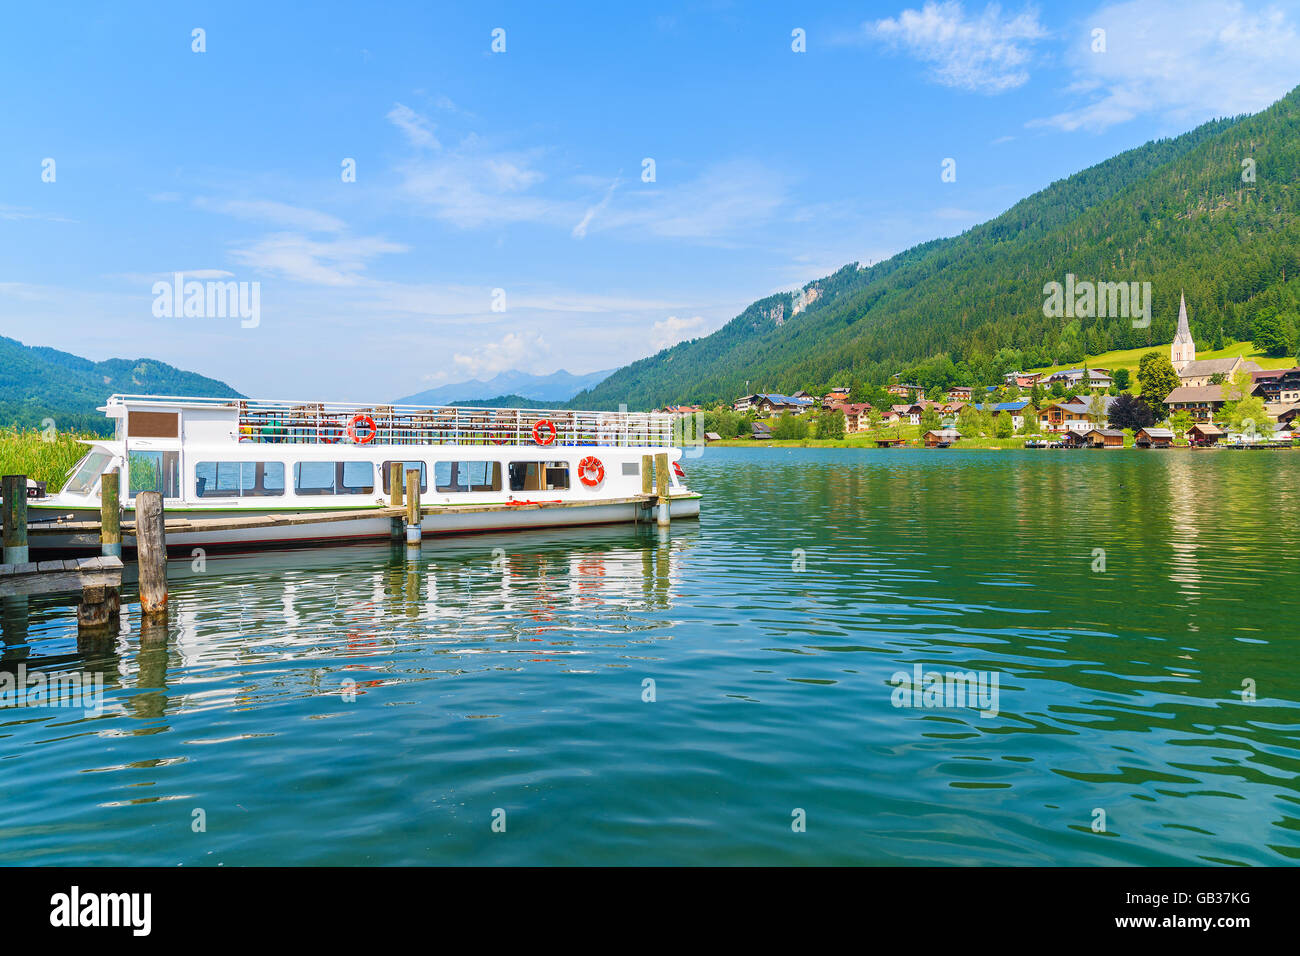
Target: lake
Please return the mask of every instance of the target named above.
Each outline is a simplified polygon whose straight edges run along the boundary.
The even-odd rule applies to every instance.
[[[122,865],[583,864],[1287,864],[1300,860],[1300,556],[1300,455],[1290,452],[880,450],[714,449],[684,463],[690,485],[705,494],[702,518],[659,529],[634,526],[427,541],[418,561],[385,546],[172,562],[170,622],[141,636],[134,593],[124,594],[122,634],[79,647],[69,600],[34,598],[6,603],[4,665],[102,676],[102,713],[44,706],[0,708],[0,864]]]

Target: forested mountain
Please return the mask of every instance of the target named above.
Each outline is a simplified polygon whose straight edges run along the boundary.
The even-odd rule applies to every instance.
[[[623,401],[633,408],[735,399],[746,389],[782,392],[844,384],[881,383],[894,372],[928,371],[962,384],[992,383],[1009,369],[1079,361],[1086,353],[1166,343],[1174,336],[1180,290],[1186,293],[1193,335],[1206,348],[1248,339],[1260,313],[1282,315],[1291,335],[1300,293],[1300,92],[1298,88],[1260,114],[1213,121],[1175,138],[1150,142],[1048,186],[996,218],[955,237],[924,243],[867,269],[853,263],[799,291],[766,297],[708,337],[684,342],[619,370],[570,401],[573,407],[613,408]],[[1136,329],[1125,319],[1080,320],[1044,316],[1045,283],[1065,281],[1067,272],[1088,281],[1151,282],[1153,305],[1150,327]]]
[[[0,336],[0,426],[38,427],[44,418],[53,418],[56,429],[105,433],[108,421],[96,410],[112,393],[127,393],[244,397],[224,383],[150,359],[113,359],[97,362],[51,348],[26,346],[15,340]]]

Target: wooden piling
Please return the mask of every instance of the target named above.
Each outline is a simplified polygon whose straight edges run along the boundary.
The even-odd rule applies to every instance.
[[[403,487],[404,479],[403,475],[404,463],[395,461],[390,463],[389,481],[390,497],[390,506],[396,508],[403,506]],[[402,518],[396,517],[390,519],[390,543],[400,541],[403,536],[404,523]]]
[[[657,487],[658,505],[657,524],[661,527],[666,527],[670,525],[670,489],[669,466],[667,453],[660,453],[655,456],[655,475]]]
[[[652,468],[653,458],[649,455],[643,455],[641,461],[642,494],[649,495],[653,493],[653,481]]]
[[[120,501],[119,493],[120,483],[120,476],[118,472],[107,472],[101,478],[101,519],[100,540],[101,556],[121,556]]]
[[[0,506],[0,532],[2,543],[4,564],[24,564],[29,562],[29,551],[27,541],[27,479],[25,475],[7,475],[0,479],[0,493],[3,497],[3,502]]]
[[[408,546],[420,546],[422,536],[420,494],[420,471],[416,469],[409,469],[406,473],[406,505],[407,509],[406,526],[406,538]]]
[[[77,612],[78,630],[93,630],[111,625],[120,614],[120,596],[117,588],[106,586],[91,586],[83,589]]]
[[[148,616],[165,618],[167,614],[166,545],[162,493],[150,491],[139,493],[136,498],[135,525],[140,600],[142,613]]]

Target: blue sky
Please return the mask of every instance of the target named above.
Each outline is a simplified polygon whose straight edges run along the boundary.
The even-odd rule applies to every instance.
[[[214,376],[257,396],[375,401],[512,368],[541,373],[612,368],[721,326],[753,299],[984,221],[1046,184],[1151,138],[1176,134],[1215,116],[1260,110],[1300,82],[1300,8],[1294,3],[987,4],[899,0],[889,3],[765,4],[316,4],[308,13],[268,3],[74,5],[57,16],[37,5],[7,5],[0,22],[0,334],[97,358],[150,356]],[[152,285],[179,270],[192,279],[259,282],[260,323],[252,329],[229,317],[156,318]],[[944,159],[955,159],[956,181],[941,181]],[[356,182],[343,182],[343,160],[355,159]],[[492,52],[492,30],[504,30],[505,52]],[[45,159],[54,159],[54,182],[41,181]],[[803,30],[806,52],[794,52],[793,30]],[[1093,51],[1095,29],[1105,30],[1105,51]],[[643,181],[644,159],[654,159],[654,182]],[[195,28],[203,29],[205,52],[193,52]],[[493,311],[494,290],[504,290],[504,311]]]

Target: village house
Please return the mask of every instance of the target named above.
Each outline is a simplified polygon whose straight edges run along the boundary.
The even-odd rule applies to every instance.
[[[897,415],[899,420],[908,422],[913,425],[919,425],[926,406],[920,403],[908,405],[895,405],[891,406],[891,410]]]
[[[1117,400],[1117,396],[1103,396],[1102,401],[1107,412],[1106,421],[1100,423],[1094,420],[1091,414],[1091,399],[1072,401],[1054,402],[1043,407],[1040,418],[1042,426],[1046,431],[1069,432],[1084,432],[1088,429],[1108,423],[1108,413],[1111,406]]]
[[[868,403],[845,403],[832,404],[831,410],[837,410],[843,413],[845,420],[845,433],[851,433],[869,430],[869,416],[872,406]]]
[[[814,400],[805,396],[788,396],[772,393],[760,393],[743,397],[733,404],[734,410],[739,411],[757,410],[760,414],[773,415],[788,412],[795,414],[801,414],[814,406]]]
[[[1004,380],[1007,385],[1014,385],[1020,388],[1031,388],[1040,381],[1042,377],[1042,373],[1009,372],[1004,376]]]
[[[1261,398],[1265,402],[1266,410],[1272,414],[1294,404],[1300,403],[1300,367],[1290,369],[1266,371],[1252,373],[1253,385],[1252,394]]]
[[[888,394],[906,398],[910,400],[914,394],[922,391],[919,386],[907,384],[893,383],[888,386],[886,390]]]
[[[1225,403],[1222,385],[1203,385],[1201,386],[1181,386],[1172,390],[1167,397],[1165,402],[1170,414],[1180,411],[1187,411],[1194,422],[1211,422]]]
[[[1014,429],[1019,430],[1023,428],[1025,419],[1025,409],[1031,404],[1026,399],[1018,401],[976,405],[977,410],[987,411],[996,417],[999,413],[1006,411],[1011,417]]]
[[[1060,371],[1052,374],[1045,381],[1049,386],[1058,382],[1068,389],[1084,383],[1085,371],[1087,375],[1087,387],[1093,391],[1109,389],[1114,383],[1107,369],[1091,369],[1074,368]]]
[[[1177,331],[1171,347],[1170,358],[1182,386],[1193,387],[1209,386],[1216,375],[1222,376],[1224,381],[1230,381],[1237,372],[1244,369],[1253,373],[1262,371],[1258,365],[1239,356],[1219,359],[1196,360],[1196,347],[1189,328],[1185,297],[1180,294],[1180,305]]]
[[[959,401],[962,402],[968,402],[972,397],[972,388],[969,386],[950,386],[947,391],[947,395],[949,402]]]

